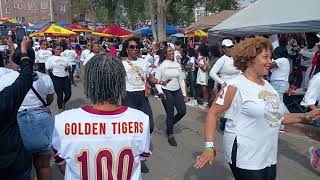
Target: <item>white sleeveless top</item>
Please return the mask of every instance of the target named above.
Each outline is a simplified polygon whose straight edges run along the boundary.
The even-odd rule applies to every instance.
[[[227,118],[226,126],[224,134],[224,152],[226,161],[232,164],[231,157],[233,144],[236,137],[237,139],[237,153],[236,166],[243,169],[254,170],[259,170],[277,163],[277,158],[278,138],[279,128],[284,115],[288,112],[287,108],[281,101],[275,89],[266,81],[264,81],[264,85],[259,85],[249,80],[244,75],[239,75],[229,81],[229,84],[237,88],[236,94],[230,107],[223,117]],[[224,93],[221,93],[216,102],[218,104],[222,105],[224,102],[224,98],[227,87],[224,88]]]

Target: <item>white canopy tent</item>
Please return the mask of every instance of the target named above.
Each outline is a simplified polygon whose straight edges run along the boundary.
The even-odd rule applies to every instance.
[[[320,32],[320,15],[319,10],[320,4],[320,0],[259,0],[251,4],[247,7],[243,9],[238,12],[218,25],[214,27],[209,30],[209,35],[213,35],[217,34],[237,36],[247,36],[261,34],[269,34],[301,32]]]

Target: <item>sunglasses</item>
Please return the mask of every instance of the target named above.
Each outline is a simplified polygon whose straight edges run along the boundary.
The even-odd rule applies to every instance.
[[[47,44],[41,44],[44,45],[49,45]]]
[[[130,45],[129,48],[132,49],[138,49],[138,46],[132,45]]]

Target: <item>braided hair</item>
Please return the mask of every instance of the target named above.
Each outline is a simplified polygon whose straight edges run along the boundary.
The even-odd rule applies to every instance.
[[[116,57],[111,57],[105,54],[98,54],[93,56],[90,61],[86,64],[85,69],[84,86],[84,90],[87,98],[91,100],[94,104],[101,103],[105,103],[107,102],[116,104],[121,105],[121,100],[125,97],[126,87],[125,82],[126,72],[123,66],[121,61]]]

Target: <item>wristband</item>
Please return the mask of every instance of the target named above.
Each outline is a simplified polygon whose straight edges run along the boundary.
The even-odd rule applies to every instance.
[[[208,148],[206,147],[210,148],[214,148],[214,142],[205,142],[205,147]]]
[[[212,152],[214,151],[214,148],[206,147],[204,147],[203,150],[203,152],[209,151]]]
[[[216,149],[212,148],[205,148],[204,147],[203,152],[212,152],[214,157],[216,157]]]

